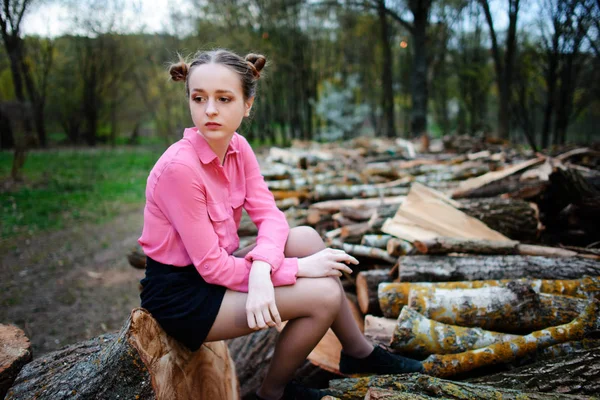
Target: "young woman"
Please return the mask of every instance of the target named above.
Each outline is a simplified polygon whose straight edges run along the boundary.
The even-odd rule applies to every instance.
[[[324,392],[289,383],[297,369],[331,326],[343,346],[340,367],[342,373],[396,373],[421,371],[421,362],[394,355],[379,347],[374,348],[361,333],[346,302],[339,278],[343,271],[351,273],[350,264],[358,264],[357,260],[343,251],[326,248],[319,234],[310,227],[289,228],[285,216],[277,207],[260,172],[256,157],[245,138],[236,132],[244,117],[248,117],[255,97],[256,85],[266,61],[264,56],[251,54],[243,58],[225,49],[198,53],[189,65],[182,61],[170,67],[172,80],[184,82],[194,127],[185,130],[183,138],[168,148],[150,172],[147,182],[143,232],[139,240],[147,257],[147,267],[141,295],[142,304],[169,334],[194,351],[204,342],[233,338],[288,322],[280,334],[267,376],[256,395],[263,399],[296,398],[322,398]],[[259,229],[256,244],[240,250],[237,232],[243,207]]]

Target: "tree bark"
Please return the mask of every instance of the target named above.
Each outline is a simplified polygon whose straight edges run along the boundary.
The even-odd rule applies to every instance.
[[[393,78],[392,68],[393,68],[392,52],[390,42],[389,28],[384,0],[378,0],[377,5],[377,9],[379,21],[380,36],[380,40],[383,50],[383,59],[381,75],[383,92],[382,101],[383,116],[384,120],[383,124],[385,136],[392,138],[396,136],[395,128],[394,107]]]
[[[206,343],[197,352],[192,352],[167,335],[146,310],[138,308],[133,310],[131,315],[119,333],[106,335],[73,345],[40,358],[26,365],[21,372],[7,395],[7,399],[61,399],[93,399],[112,398],[135,399],[195,399],[199,398],[222,399],[239,399],[239,389],[232,360],[224,342]]]
[[[536,362],[536,363],[496,374],[469,380],[469,382],[487,385],[494,387],[521,390],[534,390],[547,393],[556,392],[577,395],[598,395],[600,391],[600,346],[592,349],[578,351],[564,357]]]
[[[477,327],[471,328],[443,323],[427,318],[415,310],[404,306],[398,319],[388,343],[395,350],[407,356],[422,359],[433,354],[454,354],[489,346],[496,343],[510,341],[520,336],[486,330]]]
[[[429,398],[460,399],[495,399],[514,400],[526,398],[531,400],[568,399],[591,399],[591,397],[584,397],[551,393],[543,393],[491,387],[489,386],[463,382],[451,381],[416,373],[408,374],[375,376],[334,380],[330,382],[329,389],[333,395],[343,400],[363,400],[369,388],[375,388],[401,391],[413,395]]]
[[[527,333],[553,326],[565,324],[576,318],[585,307],[586,300],[569,297],[536,293],[530,286],[517,282],[511,282],[505,287],[494,287],[471,289],[420,288],[412,290],[409,296],[409,307],[427,317],[443,323],[469,327],[479,327],[483,329],[503,332],[518,333]]]
[[[424,370],[430,375],[446,377],[464,373],[480,367],[510,362],[534,353],[539,350],[558,343],[582,339],[587,335],[597,330],[598,309],[600,304],[597,300],[592,300],[581,315],[570,323],[549,328],[514,339],[509,342],[497,343],[487,347],[456,354],[432,355],[423,362]]]
[[[412,242],[419,253],[432,255],[435,254],[466,253],[484,255],[484,254],[507,255],[521,255],[557,257],[569,257],[578,256],[577,252],[560,248],[532,245],[525,245],[521,244],[517,241],[495,241],[485,240],[448,238],[444,237],[440,237],[432,239]]]
[[[409,293],[414,288],[424,287],[454,289],[462,289],[503,286],[514,280],[507,279],[505,280],[484,280],[474,281],[440,282],[435,283],[429,282],[397,282],[381,283],[378,288],[378,296],[380,309],[386,318],[397,318],[403,306],[408,304]],[[585,278],[574,280],[550,280],[520,279],[516,281],[529,285],[537,292],[582,298],[595,298],[600,300],[600,277],[585,277]]]
[[[535,256],[510,256],[480,256],[458,257],[428,256],[405,256],[400,259],[399,278],[400,282],[442,282],[446,281],[506,279],[530,278],[535,279],[578,279],[585,276],[600,276],[600,264],[596,261],[578,257],[568,258],[554,258]]]

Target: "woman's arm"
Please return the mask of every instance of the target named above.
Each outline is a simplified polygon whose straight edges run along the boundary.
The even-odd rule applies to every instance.
[[[289,227],[284,213],[277,208],[273,195],[269,190],[260,171],[259,165],[253,150],[245,139],[240,136],[240,145],[242,152],[246,185],[246,196],[244,207],[251,219],[258,227],[257,246],[245,256],[246,260],[251,261],[257,260],[264,261],[271,265],[273,282],[277,286],[275,275],[283,269],[288,276],[292,273],[296,275],[298,268],[298,262],[296,258],[285,258],[284,251],[289,232]]]
[[[154,201],[171,224],[182,242],[193,264],[204,279],[209,283],[220,285],[236,291],[248,292],[248,276],[251,265],[250,261],[244,259],[231,256],[223,249],[219,245],[218,237],[209,218],[207,210],[205,189],[197,173],[187,165],[172,161],[164,170],[158,179],[153,193]]]

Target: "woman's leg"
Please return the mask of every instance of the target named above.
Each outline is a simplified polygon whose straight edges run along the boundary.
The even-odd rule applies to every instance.
[[[285,386],[293,377],[295,372],[330,327],[338,312],[343,299],[338,283],[334,279],[328,277],[316,279],[299,278],[295,285],[275,288],[275,300],[282,319],[289,321],[280,334],[269,370],[260,390],[260,395],[266,399],[277,399],[281,397]],[[248,327],[245,309],[247,294],[228,290],[225,295],[217,317],[205,341],[216,341],[245,335],[254,331]]]
[[[373,349],[372,345],[364,336],[360,330],[355,320],[351,310],[345,298],[340,307],[340,311],[331,325],[332,330],[339,339],[345,353],[356,358],[363,358],[370,354]],[[318,233],[313,228],[305,226],[295,228],[291,229],[286,245],[285,252],[286,257],[305,257],[316,253],[326,248],[325,244]],[[344,293],[343,288],[338,278],[334,278],[340,286],[340,290]]]

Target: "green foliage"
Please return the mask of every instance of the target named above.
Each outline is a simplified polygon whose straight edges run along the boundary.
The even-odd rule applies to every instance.
[[[143,205],[146,180],[150,170],[162,152],[163,148],[155,148],[140,147],[138,148],[54,150],[45,152],[31,152],[28,156],[24,171],[26,183],[12,190],[0,193],[0,209],[3,215],[1,231],[2,237],[8,237],[26,232],[60,228],[73,223],[101,221],[118,214],[124,207]],[[12,154],[8,152],[0,152],[0,181],[8,178],[12,161]]]

